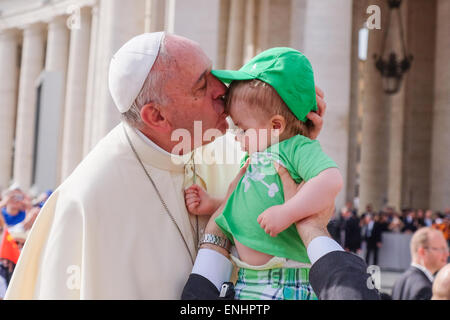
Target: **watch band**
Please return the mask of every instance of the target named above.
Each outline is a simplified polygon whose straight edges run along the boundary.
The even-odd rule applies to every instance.
[[[223,238],[213,234],[204,234],[202,238],[201,238],[199,242],[198,247],[205,243],[216,245],[223,248],[229,252],[230,252],[231,245],[230,241],[226,238]]]

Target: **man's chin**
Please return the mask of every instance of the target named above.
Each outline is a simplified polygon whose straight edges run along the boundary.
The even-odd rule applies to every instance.
[[[223,134],[225,134],[227,129],[229,128],[229,125],[225,118],[221,121],[219,121],[217,126],[215,127]]]

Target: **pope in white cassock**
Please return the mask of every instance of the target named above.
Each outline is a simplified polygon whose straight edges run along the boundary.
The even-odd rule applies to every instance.
[[[237,172],[240,158],[233,138],[227,134],[200,150],[211,156],[207,164],[197,163],[190,150],[207,143],[194,134],[194,121],[201,121],[202,130],[215,129],[221,136],[228,128],[223,98],[227,88],[211,74],[211,62],[198,45],[188,39],[159,32],[143,34],[128,41],[112,58],[109,74],[109,86],[112,97],[124,120],[102,139],[74,171],[57,189],[48,200],[35,223],[20,257],[6,295],[6,299],[179,299],[184,285],[191,271],[196,256],[198,240],[207,221],[190,215],[186,210],[183,190],[191,183],[203,184],[211,194],[224,195],[229,183]],[[212,149],[234,153],[230,164],[220,165],[211,163]],[[176,129],[183,129],[188,135],[171,137]]]

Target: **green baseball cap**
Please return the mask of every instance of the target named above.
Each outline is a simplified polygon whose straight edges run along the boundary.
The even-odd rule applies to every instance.
[[[306,115],[311,111],[317,111],[317,106],[314,79],[312,67],[308,59],[300,52],[291,48],[283,47],[275,47],[262,52],[249,61],[239,71],[227,70],[212,70],[211,73],[224,83],[229,83],[235,80],[250,80],[257,79],[267,83],[274,88],[289,108],[300,121],[304,122],[307,120]]]

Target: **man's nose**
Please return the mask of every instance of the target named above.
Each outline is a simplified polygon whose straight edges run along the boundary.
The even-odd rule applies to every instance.
[[[216,99],[223,98],[221,97],[226,94],[227,88],[221,81],[214,76],[212,74],[213,80],[213,84],[214,88],[213,93],[213,99]]]

